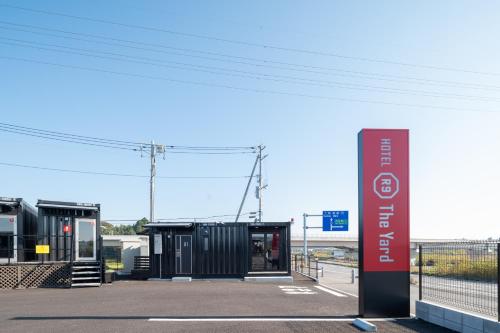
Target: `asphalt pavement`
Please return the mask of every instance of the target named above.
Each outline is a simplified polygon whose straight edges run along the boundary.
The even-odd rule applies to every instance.
[[[471,312],[476,312],[480,315],[485,316],[491,316],[496,319],[494,315],[498,312],[496,307],[497,287],[495,283],[490,283],[475,281],[458,280],[440,277],[423,276],[423,299],[436,302],[443,302],[449,307],[457,306]],[[319,263],[319,268],[323,270],[323,274],[319,273],[319,283],[339,291],[344,292],[356,297],[358,296],[358,269],[339,265]],[[419,299],[418,274],[412,274],[411,278],[415,283],[410,284],[410,312],[415,315],[415,302]],[[354,283],[352,283],[352,273],[354,270]]]
[[[360,332],[351,323],[357,313],[357,298],[341,292],[322,287],[306,278],[297,276],[293,284],[243,282],[239,280],[204,280],[189,282],[151,281],[120,281],[97,288],[4,290],[0,291],[0,332],[38,332],[223,332]],[[376,321],[380,332],[450,332],[436,326],[413,319],[394,321]]]

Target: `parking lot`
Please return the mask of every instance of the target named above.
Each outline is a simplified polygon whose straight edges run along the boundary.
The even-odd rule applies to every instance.
[[[156,332],[235,332],[271,331],[276,332],[359,332],[351,323],[357,312],[357,298],[330,290],[297,276],[293,284],[243,282],[238,280],[207,280],[188,282],[150,281],[120,281],[97,288],[4,290],[0,292],[0,332],[135,332],[139,331]],[[402,320],[391,322],[383,321],[375,322],[381,332],[444,332],[448,331],[416,320]]]

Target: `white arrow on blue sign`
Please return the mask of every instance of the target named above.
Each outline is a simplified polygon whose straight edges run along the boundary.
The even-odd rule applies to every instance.
[[[323,231],[348,231],[348,211],[323,211]]]

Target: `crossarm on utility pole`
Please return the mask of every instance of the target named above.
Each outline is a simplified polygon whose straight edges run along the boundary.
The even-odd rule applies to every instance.
[[[253,178],[256,167],[259,160],[259,156],[257,156],[251,173],[250,177],[245,190],[244,195],[241,202],[236,218],[235,222],[238,222],[243,206],[249,189],[251,182]]]

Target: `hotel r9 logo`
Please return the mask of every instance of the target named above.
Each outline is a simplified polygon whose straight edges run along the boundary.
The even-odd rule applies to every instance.
[[[379,198],[384,199],[392,199],[399,191],[399,181],[397,177],[393,173],[387,172],[382,172],[374,179],[373,184],[373,191]]]

